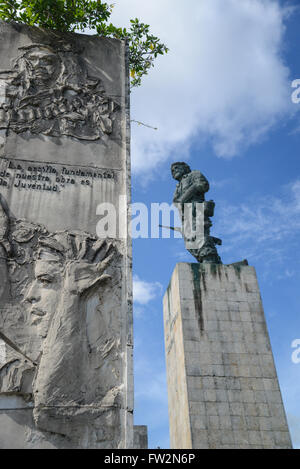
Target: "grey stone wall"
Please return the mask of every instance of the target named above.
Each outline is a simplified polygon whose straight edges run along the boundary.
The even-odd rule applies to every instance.
[[[148,431],[147,426],[141,425],[135,425],[134,428],[134,443],[133,448],[136,449],[148,449]]]
[[[130,135],[128,57],[127,47],[124,41],[77,34],[63,34],[0,21],[0,341],[0,448],[129,448],[133,446],[133,402],[131,242],[127,231],[130,200]],[[115,209],[116,228],[99,236],[96,228],[103,214],[97,211],[98,204],[112,204]]]
[[[291,442],[268,334],[255,269],[250,266],[195,264],[181,263],[176,265],[167,291],[164,297],[164,317],[171,445],[172,448],[291,448]]]

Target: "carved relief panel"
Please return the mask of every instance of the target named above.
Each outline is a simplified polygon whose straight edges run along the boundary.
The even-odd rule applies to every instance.
[[[112,133],[114,114],[116,104],[106,94],[101,80],[88,75],[87,69],[80,59],[78,53],[70,43],[58,43],[52,46],[41,44],[30,44],[19,48],[20,55],[13,60],[12,70],[0,71],[0,87],[2,91],[2,97],[0,107],[0,128],[10,130],[18,133],[29,132],[33,134],[41,134],[58,137],[63,135],[85,140],[97,140]]]
[[[127,215],[123,237],[97,239],[98,204],[110,203],[115,207],[119,226],[118,200],[124,201],[125,212],[130,199],[129,149],[129,112],[127,78],[128,68],[124,43],[119,41],[74,34],[60,34],[14,24],[7,25],[0,21],[0,179],[0,447],[14,443],[16,447],[93,448],[116,448],[129,446],[133,434],[132,361],[131,271],[130,267],[131,247],[127,237]],[[1,431],[7,425],[14,430],[10,433]]]

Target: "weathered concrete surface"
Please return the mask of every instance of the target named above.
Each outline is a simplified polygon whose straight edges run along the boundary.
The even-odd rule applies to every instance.
[[[0,337],[0,448],[129,448],[133,446],[133,404],[131,242],[127,232],[130,197],[129,112],[128,61],[126,44],[122,41],[75,34],[61,34],[0,21]],[[103,213],[97,213],[97,205],[110,202],[116,210],[116,231],[104,232],[98,240],[96,227]]]
[[[28,219],[47,226],[51,231],[73,229],[95,232],[99,217],[95,210],[100,202],[111,202],[118,208],[120,195],[125,195],[124,208],[127,201],[127,181],[128,147],[126,143],[129,125],[126,115],[129,109],[126,55],[126,47],[123,41],[76,34],[58,34],[18,25],[8,25],[0,20],[0,157],[0,189],[15,217]]]
[[[254,268],[249,266],[218,265],[178,263],[174,271],[169,286],[164,298],[164,316],[171,447],[178,448],[291,448],[291,442],[266,325],[260,293]]]
[[[136,449],[148,449],[148,431],[147,426],[141,425],[135,425],[134,428],[134,443],[133,448]]]

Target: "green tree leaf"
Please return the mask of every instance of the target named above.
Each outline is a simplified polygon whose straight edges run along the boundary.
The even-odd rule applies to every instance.
[[[125,28],[119,28],[108,22],[112,12],[114,5],[100,0],[95,1],[83,0],[0,0],[0,18],[7,22],[13,21],[30,25],[66,32],[85,31],[87,28],[102,36],[111,37],[128,40],[130,53],[131,87],[139,86],[142,79],[154,65],[155,58],[168,52],[168,48],[160,42],[159,38],[150,34],[150,26],[141,22],[138,18],[130,20],[131,25],[129,31]]]

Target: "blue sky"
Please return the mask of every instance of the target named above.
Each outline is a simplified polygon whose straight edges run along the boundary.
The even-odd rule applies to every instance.
[[[294,446],[300,448],[300,365],[292,362],[292,341],[300,338],[300,270],[299,257],[300,215],[300,169],[299,158],[300,136],[300,105],[291,102],[291,81],[300,78],[300,38],[299,34],[300,8],[298,1],[254,0],[168,0],[145,2],[138,0],[123,0],[115,4],[113,21],[126,26],[129,18],[136,17],[151,25],[152,29],[170,48],[170,54],[159,59],[140,89],[134,90],[131,97],[131,118],[159,128],[157,131],[132,123],[133,201],[145,203],[149,207],[152,202],[171,202],[176,183],[170,176],[170,164],[174,161],[187,161],[193,169],[201,169],[212,185],[207,197],[215,199],[216,205],[212,234],[223,239],[223,246],[218,249],[224,264],[246,259],[256,268],[279,380]],[[193,258],[185,251],[183,241],[176,239],[137,239],[133,242],[135,355],[135,423],[148,425],[150,447],[168,448],[169,442],[167,396],[163,335],[162,297],[177,262],[193,262]]]

